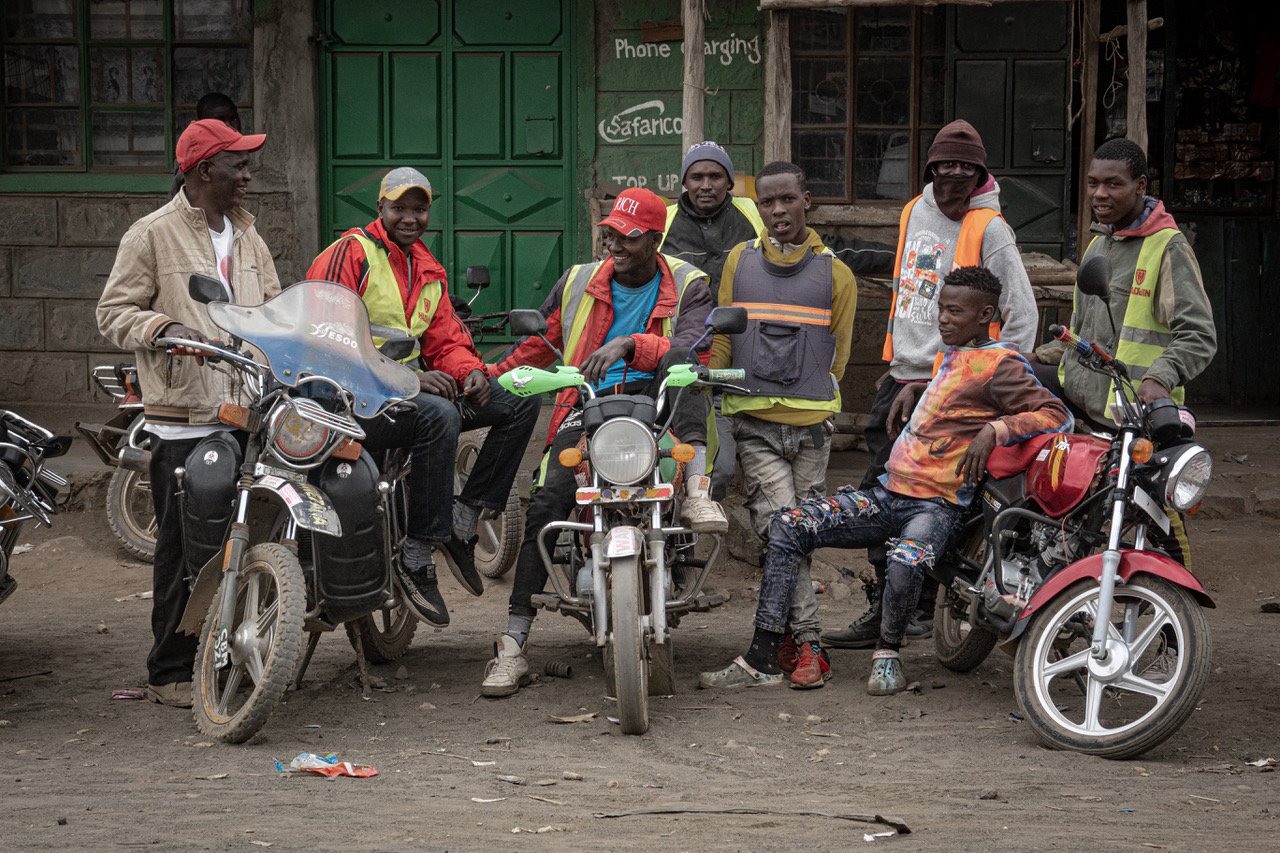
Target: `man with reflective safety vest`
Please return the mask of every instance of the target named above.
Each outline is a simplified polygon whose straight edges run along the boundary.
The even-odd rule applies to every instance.
[[[944,277],[954,269],[976,265],[992,271],[1002,283],[998,312],[988,335],[1028,354],[1033,350],[1038,321],[1034,297],[1012,230],[1000,213],[999,186],[986,169],[986,151],[981,137],[969,122],[959,119],[941,128],[928,151],[923,193],[909,201],[902,211],[892,284],[893,290],[882,357],[890,366],[879,379],[865,434],[870,459],[859,488],[872,488],[884,472],[892,444],[889,437],[908,421],[918,398],[930,380],[943,347],[938,330],[938,296]],[[823,642],[834,648],[870,648],[876,643],[880,628],[880,598],[884,583],[887,554],[883,548],[870,548],[867,555],[876,572],[876,582],[865,586],[869,609],[846,629],[825,634]],[[908,627],[908,636],[926,636],[930,630],[935,587],[929,579],[924,585],[919,608]]]
[[[661,251],[666,255],[695,265],[709,275],[713,302],[716,297],[725,260],[734,246],[763,235],[764,227],[753,199],[734,196],[735,174],[728,152],[714,141],[704,141],[690,147],[681,164],[681,183],[684,190],[675,204],[668,204]],[[714,396],[715,411],[715,463],[711,472],[713,497],[723,500],[735,470],[736,449],[732,438],[731,421],[721,413],[722,395],[717,392]]]
[[[626,189],[616,198],[609,215],[598,223],[607,257],[601,262],[574,265],[563,274],[540,309],[547,322],[546,339],[563,352],[565,363],[578,367],[597,393],[654,394],[670,360],[687,361],[690,348],[703,333],[712,302],[706,274],[694,266],[659,254],[666,207],[658,196],[645,189]],[[531,496],[509,604],[507,630],[499,637],[482,684],[482,694],[491,698],[513,695],[528,681],[527,643],[535,613],[531,597],[543,592],[548,576],[539,551],[537,537],[547,523],[567,519],[575,505],[575,472],[557,463],[560,450],[575,447],[584,432],[577,390],[568,388],[559,394],[549,430],[542,481]],[[681,508],[682,518],[694,531],[725,533],[728,525],[720,507],[710,499],[706,463],[706,394],[683,394],[675,410],[672,428],[679,440],[694,446],[695,458],[685,466],[686,495]],[[489,371],[499,376],[521,365],[550,366],[556,357],[539,338],[527,338]]]
[[[359,293],[368,310],[370,322],[412,335],[421,342],[420,391],[409,414],[388,414],[362,422],[369,450],[412,447],[407,538],[401,551],[400,578],[409,605],[420,618],[440,626],[449,624],[448,610],[438,588],[432,553],[439,546],[460,585],[476,596],[484,589],[473,559],[478,517],[483,510],[502,511],[537,417],[538,399],[515,397],[489,378],[465,326],[455,315],[448,296],[445,272],[420,239],[428,224],[432,193],[428,179],[414,168],[402,167],[391,170],[381,181],[377,206],[379,217],[366,227],[350,229],[316,258],[307,274],[309,279],[337,282]],[[465,486],[455,502],[453,490],[458,434],[484,426],[490,429]]]
[[[830,451],[828,421],[842,408],[839,384],[849,359],[857,295],[853,273],[826,248],[817,234],[806,225],[811,198],[803,171],[794,164],[780,161],[767,164],[756,177],[757,205],[766,229],[766,235],[732,249],[720,283],[719,303],[746,307],[749,325],[742,334],[715,336],[710,363],[711,368],[735,367],[745,369],[747,394],[724,393],[722,412],[732,417],[739,462],[747,489],[747,506],[753,531],[766,542],[773,514],[825,494],[827,465]],[[797,687],[820,687],[831,670],[818,643],[817,604],[806,557],[798,569],[799,579],[788,612],[789,640],[784,667]]]

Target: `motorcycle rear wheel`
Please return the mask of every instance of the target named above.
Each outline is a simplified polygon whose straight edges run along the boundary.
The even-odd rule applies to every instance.
[[[124,468],[116,468],[109,481],[106,507],[108,524],[124,549],[132,556],[140,560],[149,562],[154,558],[157,525],[148,473]]]
[[[638,556],[614,558],[610,571],[610,636],[603,652],[611,661],[621,729],[624,734],[644,734],[648,729],[648,670],[641,618],[642,601],[641,588],[641,569]]]
[[[1209,678],[1213,648],[1204,610],[1188,591],[1154,576],[1143,575],[1117,585],[1108,634],[1109,662],[1099,665],[1091,659],[1089,648],[1099,589],[1098,582],[1089,579],[1071,586],[1036,614],[1019,646],[1014,663],[1014,686],[1018,703],[1038,738],[1051,747],[1120,760],[1141,755],[1169,738],[1192,714]]]
[[[225,743],[243,743],[260,730],[291,681],[301,657],[306,600],[305,580],[297,556],[280,544],[266,543],[253,546],[246,554],[237,597],[234,623],[229,627],[230,665],[220,670],[214,666],[222,594],[220,586],[203,626],[196,657],[192,711],[198,728],[205,735]]]
[[[344,624],[351,645],[355,648],[358,634],[366,659],[371,663],[379,664],[392,662],[401,658],[412,642],[419,621],[403,602],[392,608],[384,608]]]
[[[978,623],[973,612],[974,605],[967,605],[952,590],[939,586],[934,613],[934,638],[936,655],[942,665],[953,672],[964,673],[972,671],[986,659],[998,640],[998,635]]]
[[[475,546],[474,556],[477,569],[488,578],[498,578],[507,573],[514,564],[518,554],[523,534],[523,514],[521,510],[519,492],[513,482],[504,509],[493,518],[480,518],[477,524],[478,541]],[[476,430],[459,436],[455,473],[456,493],[460,493],[470,475],[488,430]]]

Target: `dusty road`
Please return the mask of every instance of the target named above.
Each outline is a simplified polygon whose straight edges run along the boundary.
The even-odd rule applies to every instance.
[[[535,669],[552,659],[573,663],[573,679],[545,679],[505,701],[479,699],[478,686],[494,635],[503,625],[509,580],[495,583],[482,599],[469,598],[447,576],[442,582],[455,619],[446,631],[423,628],[402,663],[375,668],[387,686],[363,701],[345,635],[324,638],[302,691],[289,694],[259,736],[244,746],[211,745],[199,735],[188,712],[110,698],[113,690],[143,684],[150,601],[127,597],[149,588],[150,568],[130,561],[115,547],[99,512],[59,516],[55,529],[23,536],[34,547],[14,560],[20,588],[0,609],[0,752],[4,756],[0,843],[5,849],[410,850],[840,850],[886,846],[901,850],[1280,850],[1280,773],[1261,771],[1245,762],[1280,755],[1280,616],[1260,613],[1260,603],[1280,595],[1280,528],[1273,517],[1200,518],[1191,525],[1200,571],[1220,606],[1212,613],[1215,671],[1200,709],[1172,740],[1136,762],[1111,762],[1042,749],[1015,718],[1010,659],[997,652],[971,675],[955,675],[936,665],[929,640],[903,650],[909,676],[923,684],[922,694],[872,699],[863,690],[870,652],[834,652],[835,677],[824,690],[711,693],[694,689],[697,671],[721,666],[745,647],[755,599],[752,569],[731,561],[714,584],[734,594],[726,608],[686,619],[675,635],[680,694],[652,701],[653,729],[644,737],[624,737],[610,721],[602,669],[578,624],[554,614],[539,616],[531,647]],[[332,753],[379,769],[372,779],[281,778],[272,765],[301,751]],[[771,814],[595,817],[599,813],[654,807],[761,807]],[[883,813],[904,819],[911,835],[863,841],[883,827],[796,812]],[[834,582],[820,600],[825,623],[839,626],[862,609],[846,583]],[[547,717],[598,711],[590,722],[558,725]],[[1253,444],[1270,445],[1274,431],[1261,431]],[[836,580],[830,563],[819,563],[817,574]],[[500,774],[524,778],[522,787],[498,780]]]

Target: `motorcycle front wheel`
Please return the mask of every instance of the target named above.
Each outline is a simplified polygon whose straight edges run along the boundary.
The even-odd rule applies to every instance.
[[[1098,615],[1099,584],[1091,579],[1073,585],[1035,614],[1015,656],[1014,681],[1016,697],[1028,723],[1043,742],[1052,747],[1113,759],[1137,757],[1171,737],[1192,714],[1208,680],[1212,658],[1211,637],[1203,608],[1186,590],[1156,577],[1143,575],[1116,586],[1112,611],[1104,616],[1109,624],[1106,661],[1096,661],[1089,652],[1094,622]]]
[[[110,478],[107,494],[107,519],[110,528],[126,551],[132,556],[140,560],[150,562],[154,557],[157,525],[148,473],[131,469],[117,468]]]
[[[281,544],[258,544],[247,550],[239,584],[234,619],[229,629],[230,664],[219,670],[215,665],[222,597],[221,586],[215,595],[202,630],[196,657],[193,710],[196,723],[202,733],[224,743],[243,743],[260,730],[291,681],[301,656],[306,599],[305,581],[297,557]]]
[[[406,604],[400,603],[394,608],[384,608],[344,624],[351,645],[355,648],[358,636],[366,658],[369,662],[377,664],[388,663],[399,659],[409,647],[416,631],[418,621]]]
[[[624,734],[644,734],[649,727],[648,710],[648,674],[642,624],[641,568],[638,556],[632,556],[612,559],[610,570],[609,608],[610,636],[603,652],[610,660],[618,706],[620,726]]]

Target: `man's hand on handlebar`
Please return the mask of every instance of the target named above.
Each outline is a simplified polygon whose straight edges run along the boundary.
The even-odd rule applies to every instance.
[[[462,389],[462,393],[475,408],[484,408],[491,400],[491,388],[487,377],[484,371],[477,369],[470,372],[465,379]]]
[[[1149,404],[1157,400],[1171,397],[1171,392],[1155,379],[1147,377],[1143,379],[1137,391],[1137,395],[1140,401],[1145,404]]]
[[[457,385],[454,379],[445,372],[433,370],[419,374],[419,386],[421,392],[437,395],[451,401],[455,399],[458,393]]]
[[[208,342],[208,338],[200,332],[192,328],[177,322],[172,322],[165,326],[157,337],[179,338],[199,342]],[[184,346],[173,345],[166,349],[170,354],[182,356],[195,356],[198,365],[203,365],[206,351]]]
[[[604,379],[610,366],[620,359],[629,359],[635,352],[635,340],[630,336],[621,336],[607,342],[590,355],[581,366],[580,370],[584,378],[593,385],[598,383]]]

